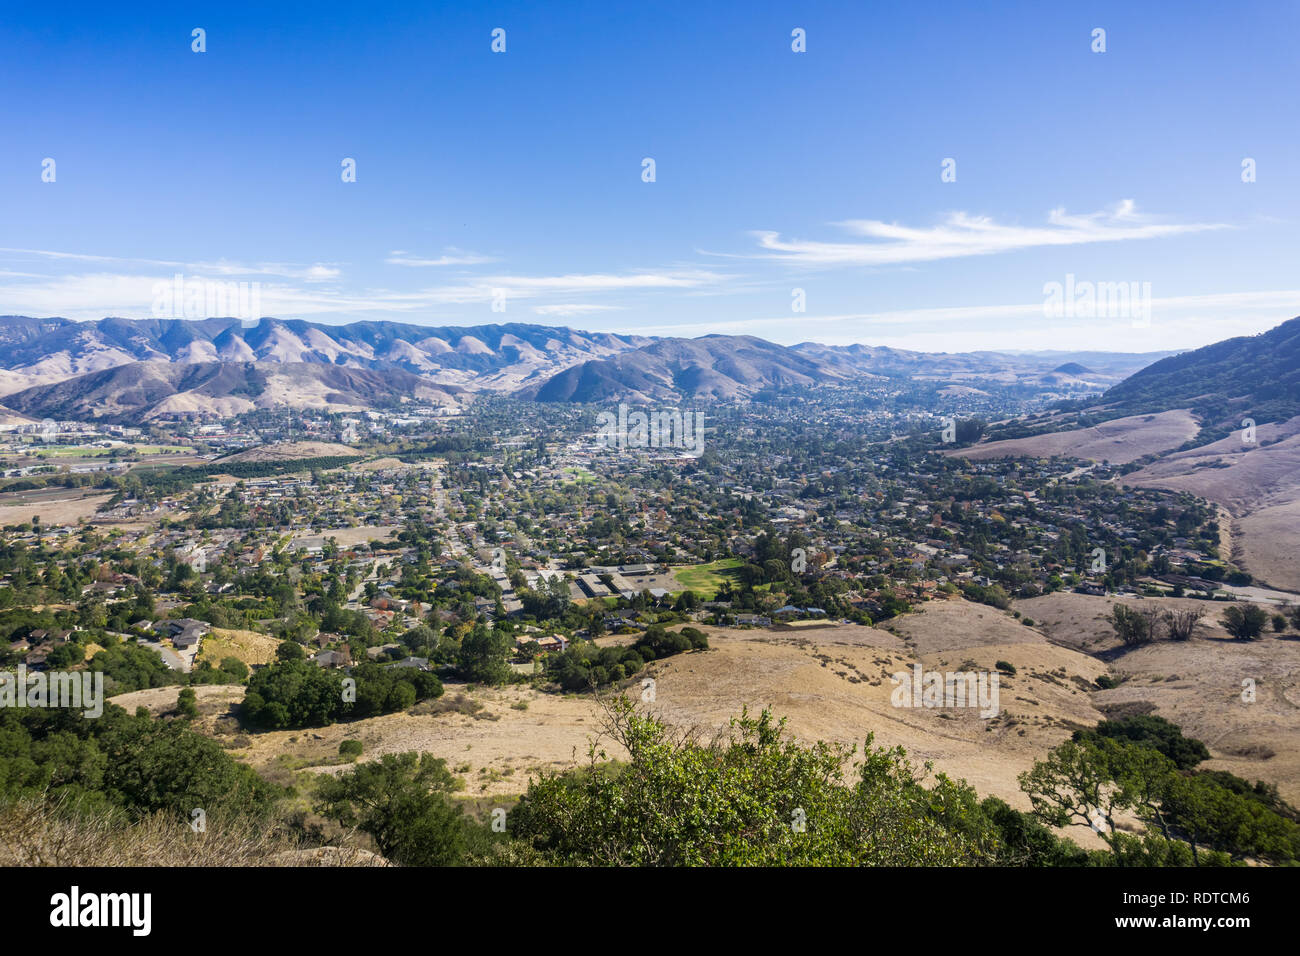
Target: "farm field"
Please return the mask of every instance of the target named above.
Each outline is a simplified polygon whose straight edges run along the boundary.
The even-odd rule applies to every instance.
[[[78,489],[56,488],[0,494],[0,526],[29,522],[37,515],[45,526],[76,524],[79,520],[93,517],[98,507],[111,498],[111,494]]]

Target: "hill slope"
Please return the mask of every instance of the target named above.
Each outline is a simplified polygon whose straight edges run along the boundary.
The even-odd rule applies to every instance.
[[[444,404],[456,404],[452,394],[413,374],[394,369],[383,372],[316,363],[237,362],[175,363],[155,361],[132,363],[82,375],[57,384],[37,386],[6,397],[13,410],[37,418],[123,422],[146,421],[163,415],[202,416],[239,414],[256,408],[287,407],[327,408],[342,411],[398,404],[406,396]]]
[[[710,335],[695,339],[665,339],[605,360],[586,362],[555,375],[543,383],[517,392],[518,397],[550,402],[589,402],[609,400],[651,401],[690,398],[728,400],[749,397],[762,388],[772,386],[811,385],[841,378],[840,374],[792,349],[749,336]]]
[[[1143,369],[1104,393],[1094,404],[1122,414],[1158,412],[1189,407],[1208,429],[1223,432],[1240,426],[1241,418],[1250,417],[1258,423],[1280,421],[1300,414],[1300,318],[1292,319],[1260,335],[1225,340],[1196,350],[1165,358]]]

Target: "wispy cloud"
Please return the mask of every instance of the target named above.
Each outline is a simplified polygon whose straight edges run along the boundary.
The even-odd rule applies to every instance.
[[[315,282],[338,278],[343,274],[336,265],[323,263],[301,264],[270,262],[248,263],[225,259],[213,261],[189,261],[147,258],[107,256],[63,251],[0,247],[0,258],[41,259],[57,262],[78,262],[112,264],[136,267],[159,267],[183,271],[196,276],[230,277],[235,276],[265,276]]]
[[[411,267],[438,267],[476,265],[499,261],[495,257],[480,255],[453,248],[449,248],[444,254],[436,258],[424,258],[412,255],[404,250],[393,250],[385,261],[387,264]]]
[[[726,275],[706,270],[681,269],[622,273],[575,273],[551,276],[499,275],[477,277],[458,283],[435,286],[400,294],[401,298],[432,304],[459,305],[493,301],[501,293],[508,301],[663,290],[691,290],[726,281]]]
[[[650,335],[756,334],[788,345],[807,340],[832,345],[868,344],[926,351],[1094,349],[1120,351],[1149,351],[1199,347],[1229,337],[1260,332],[1300,314],[1300,289],[1285,289],[1152,297],[1150,327],[1135,328],[1130,319],[1088,319],[1066,320],[1045,318],[1043,302],[926,308],[800,316],[796,326],[788,316],[638,326],[637,332]]]
[[[1226,224],[1161,222],[1139,213],[1133,200],[1124,200],[1105,210],[1088,214],[1068,215],[1064,209],[1051,210],[1044,226],[1026,226],[998,223],[991,218],[954,211],[939,225],[918,228],[868,219],[848,220],[832,224],[865,241],[831,242],[783,238],[777,231],[755,231],[760,251],[753,257],[809,266],[875,266],[898,265],[1008,252],[1033,248],[1150,239],[1228,228]]]
[[[533,312],[538,315],[568,317],[596,314],[611,311],[623,311],[625,306],[593,304],[554,304],[533,307]]]
[[[491,305],[503,298],[507,304],[539,302],[533,309],[540,315],[583,315],[625,308],[623,302],[584,302],[577,299],[652,291],[699,289],[725,280],[727,276],[708,270],[677,268],[616,273],[573,273],[558,275],[493,274],[411,289],[355,286],[343,281],[342,270],[328,264],[297,265],[278,263],[243,264],[235,261],[197,262],[127,259],[43,250],[0,250],[0,255],[51,259],[53,274],[0,269],[0,311],[44,316],[59,315],[72,318],[141,317],[150,315],[155,285],[181,272],[188,278],[228,281],[236,278],[258,280],[263,313],[280,316],[351,316],[429,313],[445,307]],[[53,269],[54,260],[96,265],[124,264],[133,268],[116,271],[103,267],[87,271],[68,271],[65,265]]]

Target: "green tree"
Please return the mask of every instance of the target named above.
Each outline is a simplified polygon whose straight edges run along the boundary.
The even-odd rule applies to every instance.
[[[1156,637],[1160,619],[1158,611],[1154,608],[1140,611],[1121,603],[1116,603],[1112,609],[1110,620],[1114,632],[1125,646],[1136,646],[1153,641]]]
[[[1268,620],[1268,614],[1258,605],[1248,604],[1244,606],[1234,605],[1227,608],[1221,622],[1231,635],[1238,640],[1255,640],[1261,635]]]
[[[1152,715],[1139,715],[1117,720],[1107,720],[1099,722],[1095,729],[1075,731],[1071,738],[1076,741],[1094,741],[1099,738],[1117,739],[1154,748],[1172,761],[1181,770],[1191,769],[1203,761],[1209,759],[1209,751],[1200,740],[1184,736],[1179,726],[1163,718]]]
[[[447,866],[461,862],[467,848],[466,820],[447,795],[457,790],[458,780],[447,768],[445,761],[427,754],[408,753],[383,755],[379,760],[365,763],[335,778],[323,777],[317,792],[317,811],[343,825],[356,828],[372,837],[380,854],[393,862],[414,866]]]
[[[1036,816],[1049,826],[1088,825],[1109,844],[1115,865],[1178,865],[1192,862],[1191,847],[1172,845],[1177,835],[1171,826],[1165,803],[1178,775],[1175,764],[1154,748],[1106,737],[1083,741],[1067,741],[1051,751],[1047,758],[1019,776],[1021,788],[1028,794]],[[1116,818],[1125,814],[1132,814],[1148,826],[1147,838],[1138,838],[1117,829]]]
[[[1279,813],[1257,792],[1245,787],[1233,789],[1213,774],[1197,773],[1181,775],[1176,778],[1167,795],[1166,808],[1171,826],[1185,834],[1192,847],[1195,863],[1201,863],[1200,844],[1224,853],[1237,860],[1255,857],[1282,864],[1294,864],[1300,857],[1300,828],[1295,821]],[[1246,783],[1235,777],[1235,782]]]
[[[478,626],[462,640],[457,659],[457,667],[467,681],[496,685],[507,683],[512,675],[507,659],[510,648],[510,640],[508,636],[498,631]]]
[[[185,717],[193,719],[199,716],[195,692],[192,688],[186,687],[179,691],[177,702],[177,711]]]
[[[283,641],[276,647],[276,658],[280,661],[300,661],[305,659],[305,650],[301,645],[294,641]]]
[[[269,665],[256,672],[249,681],[249,689],[243,701],[243,713],[254,724],[273,729],[325,725],[332,723],[343,713],[342,677],[338,672],[325,670],[306,660],[287,660]]]

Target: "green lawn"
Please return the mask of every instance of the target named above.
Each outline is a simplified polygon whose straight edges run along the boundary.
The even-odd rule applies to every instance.
[[[684,588],[692,591],[705,600],[713,600],[722,581],[730,579],[733,583],[738,581],[742,561],[737,558],[728,558],[706,564],[673,569],[675,578]]]

